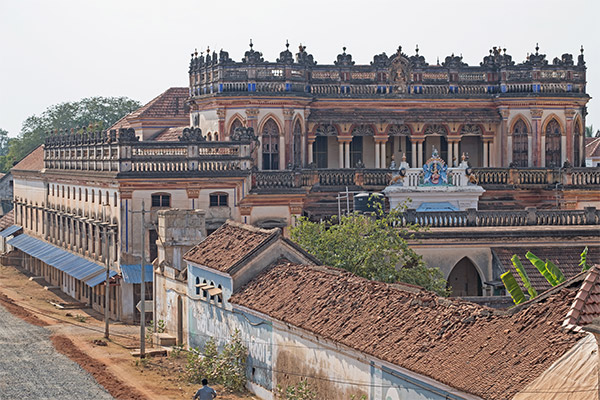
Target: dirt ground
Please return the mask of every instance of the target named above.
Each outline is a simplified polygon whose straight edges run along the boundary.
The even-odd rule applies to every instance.
[[[80,365],[94,377],[114,398],[130,400],[153,399],[191,399],[199,385],[188,383],[183,375],[185,367],[185,352],[178,357],[168,356],[156,356],[141,360],[132,356],[130,351],[139,346],[139,327],[112,322],[110,326],[110,340],[105,341],[103,316],[90,308],[70,309],[59,309],[50,303],[70,303],[74,301],[60,291],[43,289],[44,282],[30,281],[26,271],[11,267],[0,265],[0,303],[12,314],[32,324],[45,327],[53,332],[52,341],[56,349]],[[248,393],[228,393],[224,388],[214,385],[220,398],[229,400],[258,399]]]

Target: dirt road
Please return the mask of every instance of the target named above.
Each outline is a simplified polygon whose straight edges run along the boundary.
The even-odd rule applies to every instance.
[[[110,324],[111,340],[107,341],[105,346],[99,346],[93,341],[103,340],[104,327],[101,315],[88,308],[65,310],[58,309],[49,302],[57,302],[74,301],[61,292],[46,291],[38,282],[29,280],[25,272],[9,266],[0,266],[0,304],[10,312],[11,323],[15,319],[22,325],[25,321],[45,327],[33,326],[37,331],[36,335],[45,335],[47,347],[44,351],[52,350],[51,341],[59,352],[78,364],[94,378],[112,397],[127,400],[150,399],[190,399],[198,386],[188,383],[183,375],[183,367],[186,358],[174,359],[170,357],[156,357],[148,359],[142,363],[130,354],[132,349],[139,345],[139,327],[116,323]],[[104,398],[97,395],[72,397],[59,395],[46,397],[14,396],[6,397],[3,386],[9,379],[4,379],[2,359],[0,361],[0,400],[20,398]],[[248,394],[228,393],[217,385],[220,398],[225,400],[256,399]],[[15,346],[35,359],[35,354],[29,351],[30,345],[22,342],[15,342],[23,344]],[[4,339],[0,333],[0,358],[7,350],[3,348],[11,339]],[[53,382],[59,386],[69,385],[68,379],[57,377]],[[5,324],[4,315],[0,315],[0,330]]]

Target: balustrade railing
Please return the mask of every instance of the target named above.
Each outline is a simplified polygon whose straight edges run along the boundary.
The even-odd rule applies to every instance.
[[[526,226],[568,226],[597,225],[600,221],[600,211],[593,207],[588,207],[583,210],[537,210],[531,207],[525,210],[497,211],[480,211],[473,209],[463,211],[437,212],[416,212],[416,210],[407,210],[403,215],[403,223],[419,224],[423,226],[436,227],[477,227]]]

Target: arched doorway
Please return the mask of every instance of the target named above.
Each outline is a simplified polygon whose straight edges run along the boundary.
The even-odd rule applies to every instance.
[[[527,126],[523,120],[519,119],[513,126],[512,139],[512,166],[517,167],[528,167],[528,135]]]
[[[560,167],[561,165],[561,129],[559,124],[556,119],[552,119],[546,127],[545,132],[545,166],[549,168]]]
[[[296,167],[302,167],[301,153],[302,155],[302,131],[300,121],[296,120],[293,130],[293,165]]]
[[[581,142],[582,128],[581,124],[579,120],[577,120],[575,126],[573,137],[573,166],[577,167],[581,167],[582,165],[580,154],[581,148]]]
[[[453,268],[448,278],[447,286],[451,288],[451,296],[482,296],[482,282],[478,272],[475,266],[469,258],[464,257]]]
[[[279,137],[280,133],[278,125],[273,119],[269,119],[264,125],[262,129],[262,150],[263,170],[279,170]]]

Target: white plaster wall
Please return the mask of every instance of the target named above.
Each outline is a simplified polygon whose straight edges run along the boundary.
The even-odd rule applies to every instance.
[[[410,245],[418,254],[422,255],[425,262],[429,267],[438,267],[444,274],[447,279],[456,264],[464,257],[468,257],[479,271],[482,282],[492,280],[492,256],[490,247],[471,247],[455,245],[447,246],[436,245],[430,246],[418,246]]]
[[[156,296],[156,321],[162,320],[165,321],[166,332],[177,338],[177,298],[181,295],[182,303],[182,307],[183,343],[187,343],[187,304],[186,283],[174,279],[175,270],[166,266],[164,274],[155,274]]]
[[[215,109],[209,110],[204,110],[199,113],[199,126],[205,136],[210,132],[218,132],[219,128],[218,119],[217,113]]]
[[[285,218],[288,227],[291,223],[291,216],[289,206],[286,205],[282,206],[276,206],[271,205],[267,206],[253,206],[250,217],[243,216],[244,220],[243,222],[249,224],[254,224],[262,220],[269,219]]]
[[[369,389],[371,382],[370,366],[368,361],[361,362],[356,358],[350,357],[340,352],[338,348],[328,346],[291,332],[287,327],[279,323],[274,323],[273,342],[275,351],[273,361],[273,370],[285,373],[312,377],[317,376],[325,379],[310,379],[311,386],[316,390],[320,389],[318,394],[329,400],[350,400],[354,394],[358,400],[364,394],[369,395]],[[280,380],[278,372],[273,372],[273,386],[280,384],[285,387],[291,383]],[[353,385],[342,382],[359,382],[362,385]]]

